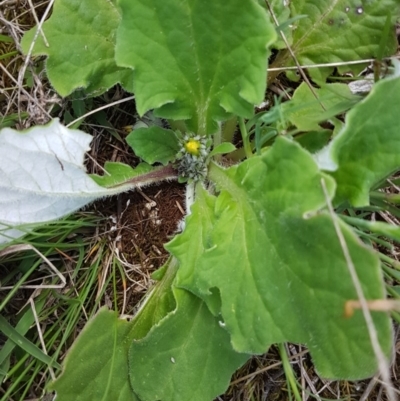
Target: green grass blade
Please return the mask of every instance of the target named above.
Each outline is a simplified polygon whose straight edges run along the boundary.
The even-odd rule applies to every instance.
[[[20,347],[27,352],[32,356],[50,366],[52,366],[58,369],[62,367],[49,356],[45,354],[35,345],[19,333],[16,329],[11,326],[3,316],[0,316],[0,330],[11,340]]]
[[[13,42],[13,39],[10,37],[6,35],[0,34],[0,42],[11,43]]]
[[[17,324],[14,330],[22,336],[26,334],[26,333],[34,322],[33,309],[29,308],[20,319]],[[10,355],[12,351],[15,347],[16,343],[9,338],[3,346],[0,351],[0,367],[6,359]],[[40,301],[35,304],[36,312],[39,314],[43,306],[45,301],[45,296]]]

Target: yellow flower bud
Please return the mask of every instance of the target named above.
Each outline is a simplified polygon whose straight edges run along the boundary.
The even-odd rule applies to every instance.
[[[200,152],[200,146],[201,144],[199,140],[191,139],[189,139],[184,145],[185,150],[190,154],[195,156],[199,156]]]

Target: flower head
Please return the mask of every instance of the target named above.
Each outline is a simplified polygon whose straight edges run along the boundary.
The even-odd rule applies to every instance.
[[[207,172],[206,161],[210,148],[209,139],[206,137],[202,137],[193,133],[187,133],[180,141],[181,146],[177,156],[178,166],[177,166],[180,176],[188,179],[192,179],[196,181],[205,179]]]
[[[187,153],[188,153],[195,156],[199,156],[200,154],[200,149],[201,143],[200,141],[193,138],[194,139],[189,139],[188,141],[184,143],[184,147]]]

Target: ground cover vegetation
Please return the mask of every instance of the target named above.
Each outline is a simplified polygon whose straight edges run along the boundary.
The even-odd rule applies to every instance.
[[[2,13],[9,35],[3,35],[4,60],[16,60],[13,45],[25,56],[2,67],[4,81],[11,80],[18,91],[3,90],[5,98],[15,92],[19,102],[31,103],[30,87],[43,90],[42,81],[48,79],[48,101],[13,113],[9,102],[3,112],[0,135],[0,256],[3,261],[0,331],[5,335],[0,353],[0,378],[5,385],[1,399],[26,399],[28,395],[57,396],[57,400],[208,401],[225,393],[225,399],[322,399],[327,380],[358,381],[375,375],[375,380],[332,395],[342,397],[368,399],[379,379],[383,383],[373,396],[396,400],[396,375],[389,370],[397,348],[400,266],[396,259],[396,244],[400,239],[397,172],[400,166],[400,118],[397,110],[400,99],[400,63],[396,58],[397,47],[396,26],[400,10],[400,0],[363,0],[222,1],[58,0],[37,6],[36,26],[17,34],[11,18]],[[278,355],[286,389],[274,394],[269,383],[280,375],[234,387],[250,377],[244,372],[252,366],[265,373],[263,356]],[[110,105],[129,121],[129,135],[115,128],[105,110]],[[84,130],[86,120],[110,137],[108,151]],[[122,231],[123,214],[140,198],[145,208],[136,210],[130,229]],[[156,231],[160,243],[151,245],[154,257],[149,275],[148,242]],[[117,216],[107,214],[112,195],[119,195]],[[312,362],[319,389],[310,379],[304,364]],[[160,211],[172,199],[181,215]],[[131,255],[140,259],[139,268],[129,261],[125,244],[130,243]],[[165,181],[164,187],[153,187],[151,197],[140,189]],[[19,67],[17,79],[8,72],[13,63]],[[34,126],[26,130],[17,129],[24,119]],[[6,318],[13,310],[21,310],[17,318]],[[298,372],[292,366],[293,353],[298,360]],[[137,294],[128,296],[127,281]],[[91,209],[71,214],[96,201]],[[141,235],[135,234],[135,224],[141,224]],[[28,282],[33,277],[46,283]],[[307,382],[298,384],[296,374]],[[145,277],[140,282],[130,275]],[[230,380],[236,370],[242,373]]]

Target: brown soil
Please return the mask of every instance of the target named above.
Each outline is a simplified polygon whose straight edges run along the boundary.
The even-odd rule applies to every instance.
[[[128,295],[126,313],[131,314],[151,285],[150,274],[163,265],[168,256],[164,246],[173,236],[177,231],[178,223],[183,217],[183,186],[177,183],[163,183],[163,184],[124,194],[99,202],[95,206],[101,213],[109,219],[104,232],[110,243],[114,243],[120,258],[124,266],[128,282],[126,291]]]

